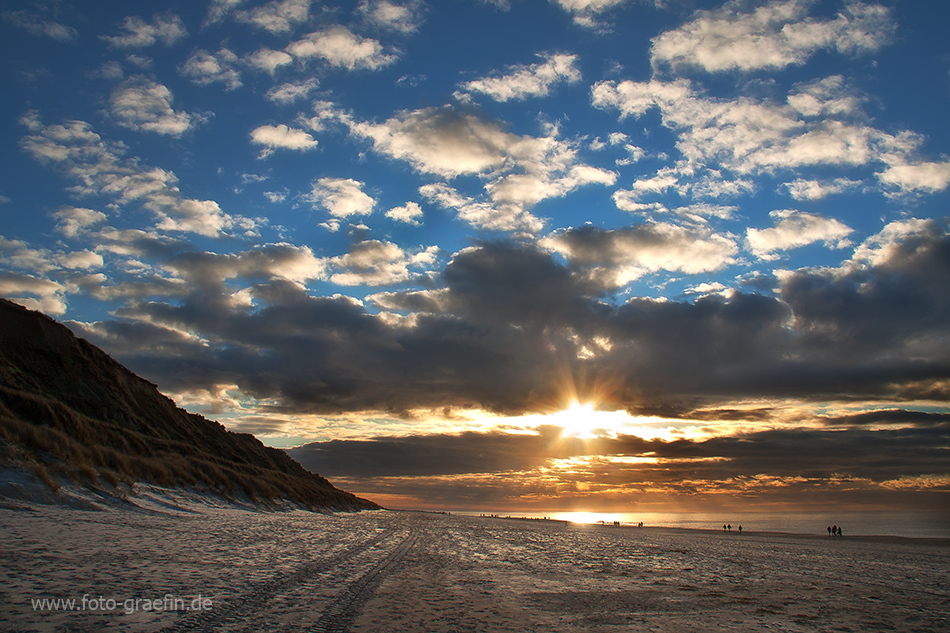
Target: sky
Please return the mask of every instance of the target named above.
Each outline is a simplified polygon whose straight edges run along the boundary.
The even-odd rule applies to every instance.
[[[913,509],[950,507],[950,39],[950,2],[890,0],[446,0],[99,2],[8,0],[0,10],[0,157],[0,295],[51,315],[160,388],[180,405],[280,448],[339,486],[391,507],[488,510]]]

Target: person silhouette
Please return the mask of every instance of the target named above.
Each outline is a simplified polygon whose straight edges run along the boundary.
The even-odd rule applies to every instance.
[[[842,528],[839,526],[837,529],[837,536],[841,537],[842,536],[843,536],[842,532]]]
[[[738,527],[738,530],[741,535],[742,532],[742,528],[741,523]]]
[[[833,536],[837,536],[837,529],[838,529],[836,525],[833,525],[831,529],[831,535]]]
[[[829,526],[827,527],[827,531],[830,537],[831,535],[832,537],[832,530],[831,526]]]

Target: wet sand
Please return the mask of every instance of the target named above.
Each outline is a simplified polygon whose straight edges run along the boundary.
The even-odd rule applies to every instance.
[[[0,629],[24,631],[155,631],[216,630],[461,632],[522,631],[950,631],[950,542],[946,540],[722,532],[665,528],[589,525],[388,511],[325,515],[300,511],[266,512],[231,508],[195,499],[162,500],[157,497],[133,507],[89,510],[20,503],[1,508]],[[33,607],[32,599],[77,599],[73,611]]]

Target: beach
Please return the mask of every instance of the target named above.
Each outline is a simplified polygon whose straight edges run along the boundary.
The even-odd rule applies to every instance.
[[[69,507],[24,502],[6,503],[0,510],[3,564],[0,573],[0,629],[23,631],[156,631],[217,630],[458,632],[463,631],[937,631],[950,629],[950,540],[828,536],[602,525],[399,511],[324,514],[298,510],[267,511],[224,504],[209,497],[168,494],[142,497],[131,503]]]

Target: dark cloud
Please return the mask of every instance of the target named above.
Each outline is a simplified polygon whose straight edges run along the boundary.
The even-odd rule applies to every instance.
[[[939,427],[950,427],[950,414],[897,409],[869,411],[847,415],[824,418],[824,422],[829,425],[855,426],[874,425],[910,425],[924,427],[932,426]]]
[[[434,288],[376,295],[376,305],[399,312],[418,310],[407,325],[395,325],[350,298],[313,297],[300,282],[281,276],[317,261],[305,250],[276,247],[238,257],[191,253],[168,259],[193,290],[175,303],[134,301],[114,312],[118,319],[76,329],[167,390],[180,391],[230,383],[261,399],[276,399],[284,411],[341,412],[373,409],[400,412],[413,408],[478,407],[512,414],[564,404],[567,392],[581,399],[594,398],[634,412],[678,415],[747,397],[898,399],[922,395],[935,400],[950,400],[950,238],[932,229],[882,246],[862,260],[834,270],[805,269],[784,274],[777,294],[738,293],[704,296],[691,301],[660,301],[638,297],[616,306],[600,299],[598,286],[536,246],[512,243],[487,243],[462,250],[445,268]],[[228,280],[239,277],[256,283],[245,287],[246,301],[236,301]]]
[[[755,409],[725,409],[695,410],[688,413],[687,417],[692,420],[729,421],[754,421],[767,420],[773,417],[774,411],[770,408],[759,408]]]
[[[873,359],[926,359],[946,361],[950,356],[950,338],[947,333],[950,320],[950,293],[945,292],[950,285],[950,241],[942,231],[938,235],[935,230],[889,245],[888,252],[879,254],[881,261],[854,267],[845,271],[817,269],[799,271],[785,279],[781,287],[781,296],[795,314],[801,349],[813,357],[835,359],[849,363],[864,363]]]
[[[772,430],[704,440],[648,440],[632,435],[586,439],[560,436],[560,428],[544,426],[535,433],[467,432],[458,434],[376,438],[365,440],[335,440],[309,444],[287,451],[308,469],[330,477],[424,476],[517,471],[536,468],[552,460],[579,457],[657,457],[657,463],[636,462],[634,466],[606,461],[603,468],[626,472],[628,477],[648,481],[674,481],[686,478],[721,480],[737,476],[796,476],[826,478],[838,473],[880,481],[945,471],[945,454],[950,445],[948,428],[871,430]]]
[[[799,502],[818,491],[837,491],[831,498],[883,505],[940,507],[950,490],[946,475],[929,480],[945,470],[950,438],[947,428],[870,430],[772,430],[700,441],[645,440],[631,435],[584,440],[559,437],[558,428],[545,427],[532,434],[468,433],[318,442],[287,451],[308,469],[365,493],[415,495],[418,503],[457,507],[473,502],[506,504],[544,498],[562,508],[596,493],[602,503],[630,505],[633,499],[667,497],[708,501],[729,495],[731,502],[757,499],[763,503]],[[559,467],[556,460],[570,460],[568,465]]]
[[[443,274],[447,286],[450,311],[468,318],[541,328],[580,321],[588,309],[589,297],[602,292],[599,288],[578,278],[549,254],[532,246],[504,243],[489,243],[476,248],[463,251],[447,266]]]
[[[923,429],[905,428],[879,431],[851,429],[847,430],[775,430],[737,436],[715,438],[699,443],[671,444],[670,450],[658,453],[665,456],[685,455],[726,458],[725,463],[701,462],[690,467],[694,474],[706,478],[723,478],[731,475],[754,476],[762,474],[781,476],[795,475],[810,478],[829,478],[837,474],[869,479],[877,482],[904,477],[945,472],[945,453],[950,444],[950,434],[944,429]]]
[[[427,435],[403,437],[386,437],[369,440],[337,440],[313,443],[286,451],[294,458],[311,471],[331,473],[335,476],[377,477],[382,476],[425,476],[470,473],[486,473],[538,468],[553,456],[569,456],[583,449],[576,445],[568,446],[559,441],[559,429],[542,429],[536,434],[510,434],[499,432],[467,432],[450,435]]]

